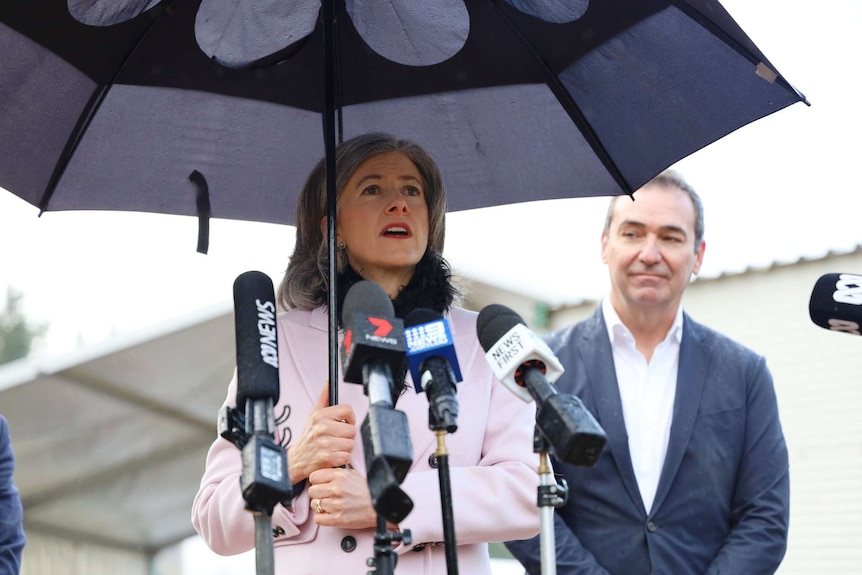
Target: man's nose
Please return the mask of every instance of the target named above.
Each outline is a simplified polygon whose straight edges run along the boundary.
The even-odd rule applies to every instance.
[[[639,255],[641,261],[649,265],[655,264],[660,262],[662,258],[657,239],[655,236],[649,235],[646,238]]]

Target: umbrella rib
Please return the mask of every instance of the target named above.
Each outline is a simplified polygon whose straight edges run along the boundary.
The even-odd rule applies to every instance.
[[[521,42],[522,46],[530,53],[538,64],[545,77],[545,82],[581,131],[585,139],[601,162],[616,182],[630,197],[635,192],[613,160],[579,107],[558,79],[556,74],[547,62],[533,47],[518,27],[501,8],[499,0],[489,0],[489,2],[502,18],[510,27]]]
[[[150,31],[159,16],[154,16],[151,20],[132,47],[128,50],[121,63],[108,81],[103,84],[96,82],[97,88],[93,93],[79,116],[78,120],[68,138],[49,180],[38,206],[40,210],[40,216],[47,210],[51,200],[80,142],[90,125],[92,121],[118,76],[137,48]],[[160,15],[167,13],[163,11]]]
[[[47,210],[54,193],[72,158],[84,134],[87,130],[96,112],[101,105],[109,89],[109,85],[97,84],[97,89],[91,96],[69,136],[52,173],[38,206],[40,210],[40,216]]]
[[[722,28],[718,26],[708,17],[686,0],[679,0],[673,3],[689,17],[694,20],[704,28],[723,42],[732,48],[739,54],[745,57],[754,65],[766,65],[767,62],[765,56],[762,59],[754,54],[745,46],[739,42]],[[771,64],[769,64],[771,72],[777,75],[776,81],[783,87],[798,97],[800,101],[809,106],[811,105],[804,95],[787,81],[783,76],[778,73]],[[728,13],[728,17],[732,18]]]

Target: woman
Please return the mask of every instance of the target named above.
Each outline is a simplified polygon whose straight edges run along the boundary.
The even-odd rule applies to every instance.
[[[337,196],[338,299],[340,303],[352,283],[364,279],[376,282],[390,295],[399,318],[418,306],[448,314],[464,382],[458,384],[459,430],[446,437],[460,572],[471,575],[491,573],[486,542],[528,538],[539,532],[540,522],[536,501],[538,456],[531,451],[535,408],[514,396],[493,377],[476,337],[476,314],[454,307],[457,291],[452,284],[448,265],[442,257],[445,205],[441,176],[432,158],[418,145],[383,134],[367,134],[342,143],[336,152]],[[274,410],[279,422],[275,438],[287,447],[289,472],[295,495],[290,509],[277,504],[273,517],[276,572],[285,574],[340,573],[347,575],[366,573],[378,517],[370,502],[360,430],[369,403],[361,385],[339,384],[339,404],[329,407],[327,379],[327,266],[325,175],[323,160],[311,172],[298,203],[296,245],[279,292],[279,303],[289,311],[278,316],[281,398]],[[390,529],[410,529],[413,543],[398,545],[398,574],[444,574],[446,567],[438,472],[435,463],[436,438],[428,426],[428,399],[414,391],[409,375],[396,407],[407,413],[414,459],[401,488],[411,497],[415,507],[401,524]],[[238,484],[241,468],[239,450],[227,440],[217,439],[208,453],[206,468],[193,508],[193,525],[215,552],[227,555],[246,551],[254,547],[254,522],[244,505]],[[227,402],[235,402],[236,380],[229,387]]]

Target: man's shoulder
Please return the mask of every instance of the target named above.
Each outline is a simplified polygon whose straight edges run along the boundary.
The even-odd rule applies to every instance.
[[[714,329],[691,318],[688,314],[684,314],[683,333],[683,341],[690,337],[694,341],[702,345],[711,352],[721,356],[752,360],[761,360],[762,355],[738,341]]]

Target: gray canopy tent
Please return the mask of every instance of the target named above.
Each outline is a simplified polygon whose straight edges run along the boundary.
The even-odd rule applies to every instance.
[[[25,506],[25,527],[31,539],[43,534],[75,542],[141,553],[151,561],[156,553],[194,534],[190,519],[190,507],[202,474],[206,452],[217,433],[217,411],[224,400],[235,363],[233,308],[226,304],[132,334],[120,336],[62,357],[36,360],[25,359],[0,367],[0,411],[10,422],[16,461],[15,480]]]

